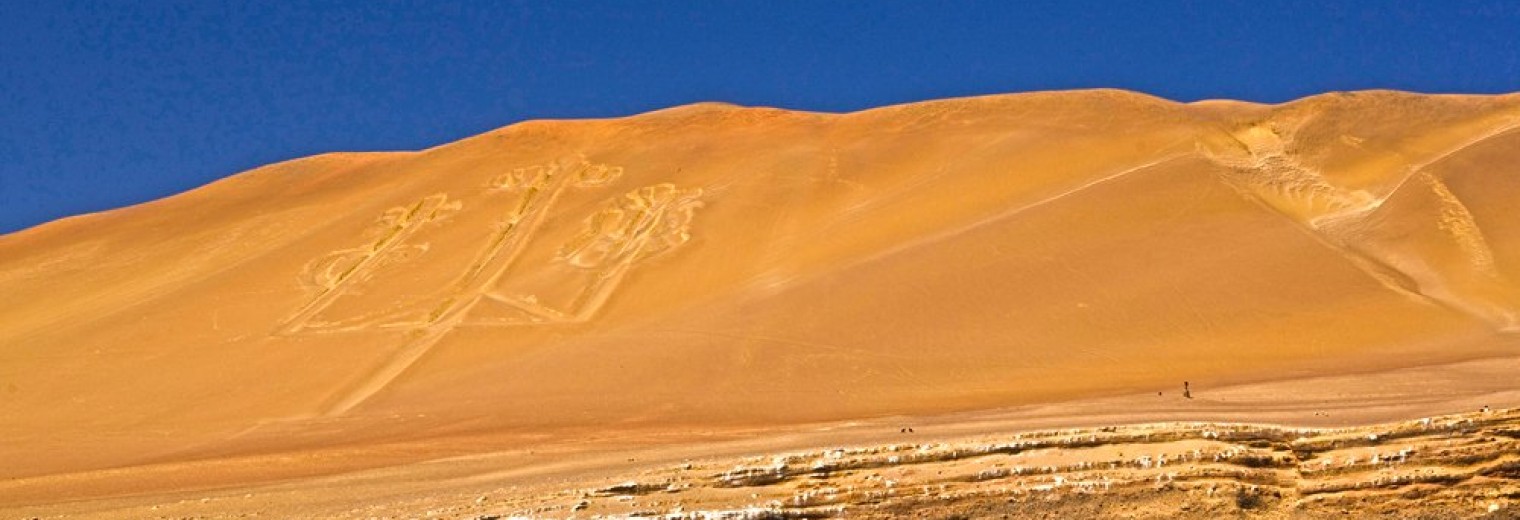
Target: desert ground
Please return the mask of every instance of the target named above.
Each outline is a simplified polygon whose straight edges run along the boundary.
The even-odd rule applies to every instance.
[[[1510,517],[1516,513],[1520,335],[1520,96],[1461,96],[1375,91],[1324,94],[1274,106],[1232,101],[1179,103],[1131,92],[1097,89],[940,100],[838,115],[701,103],[618,119],[526,122],[422,151],[328,154],[269,165],[160,201],[61,220],[0,237],[0,517],[41,518],[787,517],[1307,517],[1380,514],[1418,518]]]

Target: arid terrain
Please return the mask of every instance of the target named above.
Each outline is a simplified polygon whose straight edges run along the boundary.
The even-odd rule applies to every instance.
[[[161,201],[49,223],[0,238],[0,518],[102,518],[643,516],[765,518],[792,517],[1311,517],[1510,518],[1520,506],[1520,218],[1520,96],[1423,95],[1384,91],[1324,94],[1274,106],[1232,101],[1179,103],[1126,91],[1090,90],[939,100],[838,115],[701,103],[618,119],[525,122],[423,151],[327,154],[262,167]]]

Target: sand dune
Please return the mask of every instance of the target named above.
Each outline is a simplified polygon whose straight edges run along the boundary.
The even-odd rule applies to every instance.
[[[419,152],[325,155],[268,166],[153,203],[58,221],[0,238],[0,469],[15,487],[0,506],[184,489],[196,483],[146,470],[132,484],[81,485],[67,476],[206,463],[205,484],[238,485],[628,432],[734,432],[896,415],[924,416],[1175,391],[1184,379],[1203,388],[1393,371],[1520,356],[1520,225],[1510,209],[1520,197],[1520,96],[1431,96],[1392,92],[1334,93],[1274,106],[1221,101],[1182,104],[1120,90],[1020,94],[927,102],[836,115],[705,103],[609,120],[531,121]],[[308,457],[285,473],[237,466],[281,454]],[[1502,389],[1503,381],[1446,381]]]

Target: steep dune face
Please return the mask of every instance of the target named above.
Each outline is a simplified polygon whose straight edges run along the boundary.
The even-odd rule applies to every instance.
[[[939,101],[835,115],[705,104],[613,120],[525,123],[417,153],[332,155],[281,163],[152,204],[58,222],[0,238],[0,416],[0,476],[36,475],[189,457],[427,435],[452,429],[534,431],[612,424],[740,425],[963,410],[1171,387],[1183,380],[1212,384],[1403,367],[1510,352],[1520,312],[1520,228],[1509,207],[1520,198],[1520,98],[1365,93],[1325,95],[1275,107],[1221,102],[1185,105],[1119,91],[1087,91]]]
[[[1264,120],[1236,128],[1234,136],[1247,150],[1246,157],[1218,154],[1222,162],[1238,169],[1232,180],[1275,209],[1299,221],[1337,247],[1341,247],[1390,285],[1511,330],[1520,324],[1520,292],[1499,272],[1483,228],[1462,199],[1450,190],[1440,173],[1448,161],[1486,146],[1503,146],[1520,126],[1520,112],[1474,99],[1418,97],[1388,93],[1361,93],[1319,97],[1279,108]]]

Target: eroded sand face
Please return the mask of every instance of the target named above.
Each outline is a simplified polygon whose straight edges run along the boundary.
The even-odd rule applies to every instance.
[[[1486,407],[1476,412],[1349,428],[1289,427],[1234,423],[1180,422],[1021,431],[1009,418],[917,424],[890,432],[873,422],[681,444],[668,439],[595,446],[544,446],[272,484],[91,500],[15,509],[15,515],[66,518],[242,518],[251,516],[345,518],[613,518],[716,519],[960,517],[1249,518],[1339,518],[1349,515],[1391,518],[1511,518],[1520,504],[1520,412]],[[84,482],[78,474],[60,481]],[[139,477],[158,470],[138,468]]]
[[[0,504],[23,504],[262,482],[637,432],[652,439],[745,433],[890,415],[924,416],[1176,390],[1184,379],[1201,388],[1435,367],[1477,359],[1513,364],[1520,322],[1520,225],[1510,208],[1520,197],[1520,98],[1363,93],[1322,95],[1274,107],[1228,102],[1180,104],[1120,91],[1084,91],[938,101],[838,115],[701,104],[615,120],[525,123],[418,153],[326,155],[265,167],[159,202],[61,221],[0,238],[0,434],[0,478],[13,479]],[[1428,413],[1469,409],[1425,397],[1510,389],[1501,371],[1441,384],[1370,387],[1346,379],[1334,392],[1378,394],[1368,405],[1418,401]],[[1266,414],[1271,400],[1178,412]],[[207,463],[190,478],[144,470]],[[1392,409],[1360,418],[1369,422],[1412,417]],[[124,476],[70,481],[113,468]]]
[[[908,442],[781,453],[766,457],[688,461],[679,465],[594,480],[502,488],[471,501],[433,502],[434,512],[492,517],[863,518],[1099,515],[1103,517],[1216,518],[1223,516],[1339,517],[1349,512],[1387,517],[1466,517],[1512,510],[1520,493],[1520,414],[1502,410],[1357,428],[1325,429],[1206,423],[1160,424],[1048,431],[923,443]]]

